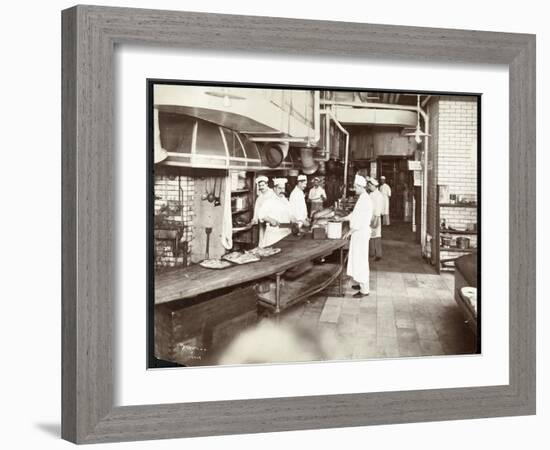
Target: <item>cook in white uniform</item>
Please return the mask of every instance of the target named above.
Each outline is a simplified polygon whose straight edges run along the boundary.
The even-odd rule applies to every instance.
[[[385,202],[383,194],[379,191],[376,179],[368,177],[367,182],[367,188],[370,193],[369,195],[372,201],[373,209],[373,217],[371,223],[372,232],[369,244],[369,255],[374,256],[376,261],[380,260],[382,257],[382,245],[381,241],[382,225],[382,220],[381,216],[383,211]]]
[[[251,224],[255,225],[264,222],[260,218],[259,213],[266,201],[271,197],[275,197],[275,193],[268,186],[268,178],[263,175],[257,177],[255,181],[257,188],[257,196],[254,207],[254,214],[252,219]],[[265,230],[264,226],[262,224],[259,231],[259,241],[262,242],[264,238]]]
[[[296,221],[300,224],[305,226],[309,226],[308,214],[307,209],[305,198],[304,191],[307,185],[307,176],[302,174],[297,177],[297,183],[290,195],[289,200],[293,216]]]
[[[380,187],[379,189],[384,198],[384,207],[382,213],[382,217],[384,225],[390,225],[390,206],[391,188],[386,182],[386,177],[381,175],[380,180]]]
[[[313,186],[310,190],[308,195],[308,199],[310,202],[310,210],[311,216],[315,212],[323,209],[324,202],[327,198],[326,192],[325,192],[324,188],[320,186],[320,180],[317,176],[313,180]]]
[[[370,289],[369,279],[370,275],[369,261],[367,256],[369,249],[369,242],[371,235],[371,222],[373,210],[372,202],[366,191],[367,181],[362,175],[356,175],[354,182],[355,191],[359,197],[351,214],[345,217],[344,220],[350,220],[350,226],[351,238],[350,240],[347,273],[357,283],[351,287],[360,290],[352,296],[358,298],[369,295]]]
[[[263,248],[274,244],[282,239],[291,233],[290,224],[293,220],[290,203],[284,194],[287,178],[273,178],[274,190],[275,195],[271,196],[264,201],[258,212],[259,220],[266,223],[265,232],[258,245]],[[279,224],[285,224],[285,227],[280,227]]]

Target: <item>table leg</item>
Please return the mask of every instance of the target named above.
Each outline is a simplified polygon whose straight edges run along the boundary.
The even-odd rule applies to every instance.
[[[340,247],[340,269],[341,273],[340,274],[339,287],[339,291],[340,297],[344,297],[344,249]]]
[[[278,314],[280,313],[280,298],[281,290],[280,288],[281,276],[283,272],[279,272],[281,273],[276,273],[276,304],[275,313]]]

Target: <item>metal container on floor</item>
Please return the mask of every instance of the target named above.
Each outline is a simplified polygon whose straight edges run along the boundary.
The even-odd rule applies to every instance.
[[[469,249],[470,247],[470,239],[466,237],[457,237],[456,241],[457,245],[457,248],[462,249]]]

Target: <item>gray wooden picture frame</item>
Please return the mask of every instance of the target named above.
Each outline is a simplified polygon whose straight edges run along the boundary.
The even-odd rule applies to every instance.
[[[535,39],[535,35],[350,23],[88,6],[76,6],[62,12],[62,210],[62,438],[78,443],[87,443],[263,432],[535,414]],[[114,77],[113,56],[116,44],[142,44],[202,50],[252,51],[272,55],[312,55],[328,58],[377,58],[507,65],[509,69],[510,175],[509,384],[496,386],[246,400],[114,407],[113,396],[113,329],[115,270],[113,258],[115,192],[114,188]]]

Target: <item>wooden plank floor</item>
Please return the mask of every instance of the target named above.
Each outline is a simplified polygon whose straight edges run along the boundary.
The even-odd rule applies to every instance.
[[[339,289],[336,284],[309,299],[283,311],[280,315],[264,314],[257,310],[255,294],[234,297],[229,304],[225,298],[216,298],[184,309],[170,316],[174,324],[173,333],[178,336],[173,360],[184,365],[236,364],[409,357],[467,354],[475,353],[475,339],[453,298],[454,276],[448,273],[437,275],[433,268],[421,259],[419,246],[413,242],[414,237],[403,225],[397,224],[384,229],[382,241],[384,256],[378,263],[371,260],[370,295],[359,299],[354,298],[351,279],[346,280],[344,297],[338,297]],[[200,349],[191,354],[183,349]]]
[[[278,321],[309,329],[316,329],[325,349],[325,359],[356,359],[410,357],[475,353],[475,338],[464,319],[453,298],[454,279],[453,274],[445,273],[437,276],[432,267],[420,258],[418,245],[411,242],[392,240],[383,240],[384,258],[378,262],[371,261],[370,296],[359,299],[353,298],[355,291],[351,289],[351,279],[346,280],[345,297],[338,297],[336,287],[331,288],[301,304],[282,313]]]

